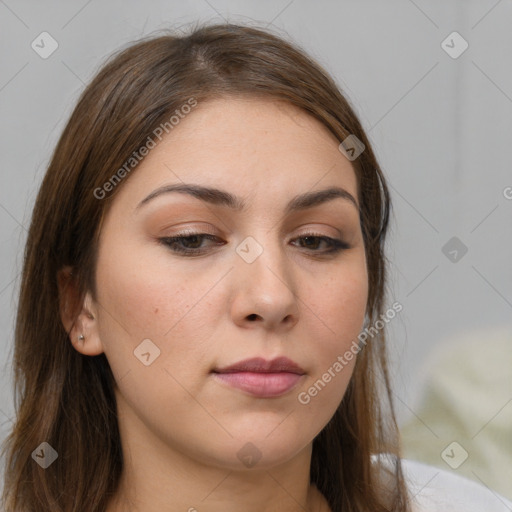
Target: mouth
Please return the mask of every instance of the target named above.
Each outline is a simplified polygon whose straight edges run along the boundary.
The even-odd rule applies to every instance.
[[[306,373],[298,364],[287,358],[283,357],[279,357],[270,361],[260,358],[254,358],[245,360],[226,367],[215,369],[211,372],[216,379],[234,388],[239,389],[259,398],[268,398],[281,396],[294,388]]]

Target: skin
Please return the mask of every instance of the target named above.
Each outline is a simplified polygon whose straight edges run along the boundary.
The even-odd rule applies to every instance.
[[[313,440],[332,417],[343,396],[352,373],[355,357],[306,406],[298,401],[299,392],[306,391],[347,351],[363,325],[368,289],[368,278],[358,208],[347,199],[335,198],[314,207],[284,215],[285,204],[296,195],[335,186],[343,188],[357,200],[357,180],[352,166],[338,149],[338,140],[319,122],[294,106],[264,98],[226,98],[202,103],[157,144],[119,188],[102,227],[97,265],[97,298],[87,294],[77,319],[63,310],[62,317],[75,348],[84,355],[106,354],[115,377],[120,434],[125,463],[120,489],[108,507],[108,512],[129,511],[285,512],[330,510],[323,496],[308,482]],[[210,371],[257,355],[266,359],[286,355],[306,371],[294,388],[280,397],[258,398],[216,380]],[[138,204],[158,187],[185,182],[214,187],[230,192],[248,204],[244,213],[176,192],[159,195],[137,209]],[[178,235],[184,229],[219,237],[177,244],[206,251],[202,255],[191,257],[174,252],[158,238]],[[251,264],[234,250],[250,235],[264,250]],[[146,338],[159,348],[161,354],[147,367],[133,353]],[[344,240],[350,248],[326,255],[329,245],[315,237],[308,245],[302,237],[309,233]],[[251,468],[243,464],[236,454],[249,442],[255,447],[244,448],[262,457]]]

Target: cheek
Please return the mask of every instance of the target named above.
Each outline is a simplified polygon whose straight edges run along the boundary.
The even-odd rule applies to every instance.
[[[319,326],[314,343],[310,344],[306,354],[307,360],[314,361],[309,377],[297,394],[298,405],[309,410],[309,414],[317,419],[319,425],[323,425],[331,418],[343,397],[351,377],[358,353],[358,339],[364,320],[368,290],[368,279],[365,265],[356,265],[340,269],[336,276],[322,285],[321,291],[314,294],[310,293],[308,301],[318,318],[311,314],[311,321]]]
[[[329,310],[331,320],[335,334],[325,351],[325,357],[321,358],[329,371],[340,369],[336,364],[339,360],[339,356],[343,356],[343,371],[346,376],[352,373],[358,351],[358,336],[363,326],[368,296],[368,279],[365,267],[346,276],[339,288],[337,300],[333,301]]]
[[[311,311],[316,313],[325,333],[323,337],[327,347],[342,348],[344,343],[349,339],[357,336],[364,320],[368,295],[368,277],[365,265],[357,264],[338,268],[334,275],[306,291],[305,304],[310,307]]]
[[[121,253],[106,248],[98,265],[97,279],[100,284],[98,300],[100,304],[100,335],[106,355],[116,377],[121,377],[131,371],[131,378],[146,380],[156,374],[161,375],[163,370],[167,369],[178,378],[191,382],[189,375],[193,368],[199,373],[206,371],[214,358],[212,352],[215,348],[215,331],[222,316],[219,310],[224,303],[218,295],[220,287],[216,286],[225,271],[205,271],[177,269],[175,262],[171,267],[165,251],[147,250],[143,247],[135,248],[128,247]],[[138,357],[149,352],[145,362],[153,361],[147,368]],[[158,386],[157,381],[151,384]]]
[[[183,273],[169,265],[169,259],[165,252],[152,243],[128,242],[116,244],[114,240],[103,248],[98,265],[97,277],[101,293],[98,298],[100,302],[130,334],[136,337],[140,335],[162,337],[183,316],[201,291],[194,288],[193,283],[188,283]],[[123,250],[115,250],[120,246]]]

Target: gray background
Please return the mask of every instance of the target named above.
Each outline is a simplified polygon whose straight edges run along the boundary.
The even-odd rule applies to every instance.
[[[467,1],[426,0],[308,1],[156,0],[143,2],[112,0],[48,1],[0,0],[0,113],[1,181],[0,204],[0,317],[2,371],[0,401],[2,438],[9,428],[13,411],[9,366],[12,353],[12,336],[22,251],[34,198],[54,146],[80,93],[108,54],[137,38],[158,29],[183,26],[194,21],[223,21],[271,24],[283,35],[298,43],[330,71],[353,103],[370,137],[390,184],[394,209],[388,255],[391,262],[390,304],[396,300],[403,304],[403,311],[389,326],[399,424],[413,416],[421,388],[424,360],[452,336],[499,327],[512,328],[512,199],[511,167],[512,153],[512,2],[491,0]],[[42,59],[30,46],[42,31],[48,31],[60,46],[48,59]],[[455,30],[470,44],[458,58],[449,57],[440,44]],[[459,261],[451,262],[441,249],[454,236],[469,249]]]

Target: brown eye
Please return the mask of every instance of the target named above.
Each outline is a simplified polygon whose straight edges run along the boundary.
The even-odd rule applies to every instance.
[[[171,237],[165,237],[160,239],[160,242],[166,245],[174,252],[179,253],[193,255],[197,255],[205,252],[205,250],[202,246],[202,243],[205,239],[214,241],[219,240],[218,237],[205,233],[194,233],[196,234],[178,235]]]
[[[307,234],[295,239],[305,242],[298,245],[301,247],[307,249],[319,254],[331,254],[336,253],[349,248],[348,244],[342,240],[336,239],[322,235],[311,234]],[[318,250],[318,246],[323,243],[329,248],[326,250]]]

